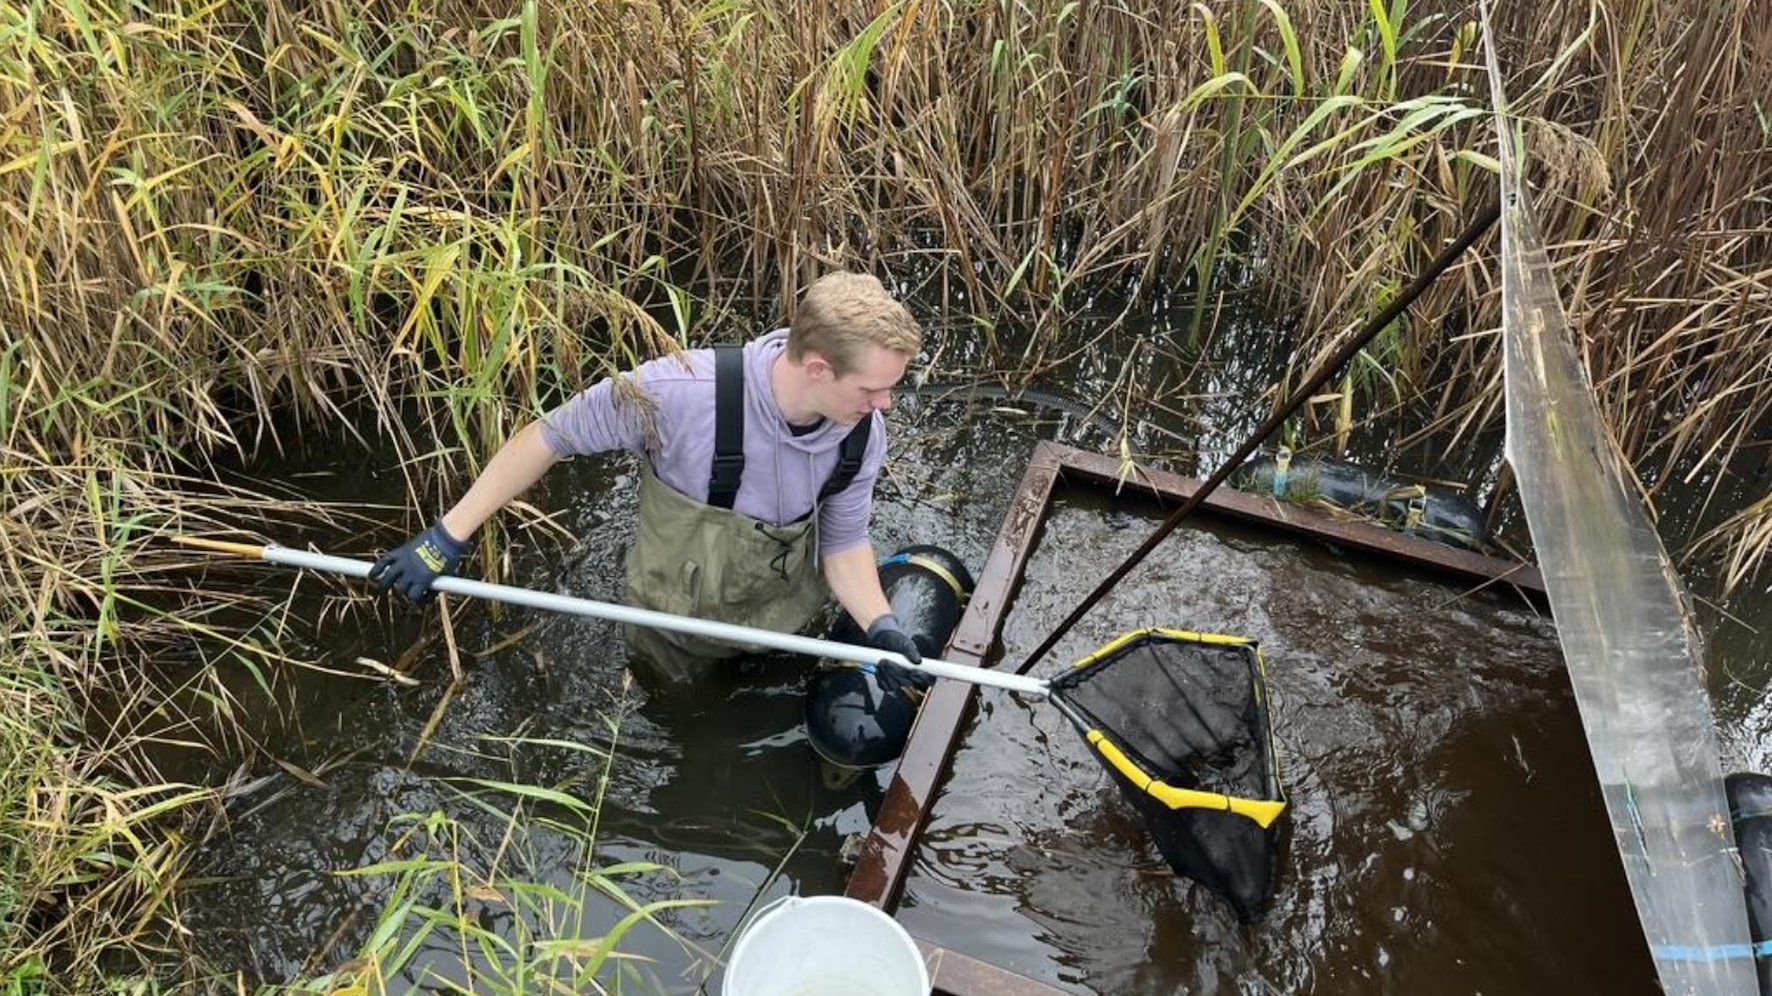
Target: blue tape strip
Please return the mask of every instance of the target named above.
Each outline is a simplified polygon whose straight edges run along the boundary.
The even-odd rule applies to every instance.
[[[1725,960],[1772,957],[1772,940],[1750,944],[1729,944],[1710,947],[1699,947],[1683,945],[1663,945],[1651,947],[1651,954],[1657,959],[1705,962],[1713,962]]]

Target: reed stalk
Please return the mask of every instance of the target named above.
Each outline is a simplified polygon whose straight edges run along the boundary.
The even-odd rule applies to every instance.
[[[393,529],[429,518],[513,426],[606,372],[704,338],[737,339],[791,312],[793,287],[833,266],[877,271],[908,287],[943,288],[944,342],[977,366],[1025,377],[1056,361],[1069,330],[1108,301],[1122,321],[1188,301],[1188,320],[1152,326],[1140,341],[1164,355],[1198,349],[1227,292],[1257,292],[1298,321],[1276,331],[1297,383],[1491,196],[1494,148],[1469,4],[1447,0],[1215,0],[1186,4],[899,0],[893,3],[663,2],[244,3],[239,0],[3,0],[0,13],[0,548],[8,631],[0,647],[7,755],[6,855],[0,979],[96,979],[103,954],[149,936],[182,860],[167,828],[203,798],[153,778],[129,747],[148,709],[94,728],[87,702],[167,680],[225,720],[231,695],[212,668],[245,667],[267,688],[292,660],[268,608],[156,541],[170,530],[362,525],[346,511],[219,485],[213,465],[284,449],[309,433],[374,436],[395,446],[411,484],[408,510],[374,515]],[[1749,0],[1557,0],[1507,6],[1497,27],[1518,112],[1530,122],[1538,208],[1605,412],[1652,494],[1683,473],[1725,477],[1753,457],[1772,416],[1771,200],[1772,24]],[[1425,405],[1436,438],[1457,447],[1498,426],[1497,286],[1484,248],[1418,302],[1342,384],[1335,429]],[[1754,576],[1772,547],[1772,502],[1752,500],[1709,538],[1733,584]],[[1173,382],[1142,400],[1175,407],[1200,385]],[[209,721],[205,749],[244,749]],[[171,679],[145,661],[192,663]]]

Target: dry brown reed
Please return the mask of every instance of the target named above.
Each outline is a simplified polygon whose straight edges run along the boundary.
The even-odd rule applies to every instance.
[[[1199,327],[1225,288],[1257,288],[1300,317],[1295,378],[1439,250],[1492,195],[1491,135],[1471,4],[1455,0],[1212,0],[1196,3],[929,0],[806,4],[764,0],[562,3],[15,0],[0,5],[0,437],[7,674],[40,677],[47,699],[9,678],[27,728],[53,730],[51,756],[23,753],[23,799],[102,781],[109,752],[85,753],[73,695],[126,658],[160,654],[191,632],[149,595],[199,582],[155,539],[169,530],[289,511],[207,484],[211,455],[262,453],[300,425],[384,436],[410,460],[415,507],[434,511],[427,469],[472,470],[491,444],[557,392],[748,315],[791,309],[791,288],[823,269],[848,265],[943,289],[986,342],[985,360],[1036,371],[1085,300],[1104,291],[1138,310],[1160,292],[1193,300]],[[1556,0],[1505,6],[1499,31],[1519,113],[1535,121],[1539,208],[1604,406],[1627,451],[1651,481],[1746,454],[1772,415],[1768,119],[1772,25],[1748,0]],[[1376,356],[1391,381],[1432,394],[1437,427],[1457,444],[1499,420],[1495,282],[1482,252],[1424,297]],[[1717,535],[1738,581],[1772,549],[1772,504],[1762,500]],[[31,901],[7,911],[9,972],[43,957],[42,923],[80,907]],[[60,879],[13,863],[14,895],[38,896]],[[1379,386],[1348,379],[1344,409],[1378,404]]]

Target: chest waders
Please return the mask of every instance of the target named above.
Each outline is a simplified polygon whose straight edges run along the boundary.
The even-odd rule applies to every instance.
[[[837,467],[822,487],[812,510],[796,521],[776,526],[733,510],[744,468],[744,360],[740,346],[716,346],[716,435],[707,504],[694,501],[658,480],[649,467],[642,471],[637,538],[626,559],[627,599],[630,604],[675,614],[790,633],[797,632],[823,608],[829,596],[817,566],[817,509],[824,500],[846,488],[859,472],[873,419],[863,418],[842,441]],[[624,632],[636,664],[657,684],[676,685],[693,681],[711,662],[744,654],[746,647],[687,635],[628,625]]]

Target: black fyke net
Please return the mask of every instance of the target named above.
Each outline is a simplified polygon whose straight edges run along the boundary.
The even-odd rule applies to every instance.
[[[1275,879],[1276,821],[1285,804],[1273,743],[1261,658],[1254,642],[1240,638],[1148,628],[1119,638],[1052,681],[1052,701],[1081,731],[1116,782],[1142,814],[1165,860],[1178,874],[1200,882],[1227,900],[1246,923],[1259,917],[1267,905]]]

